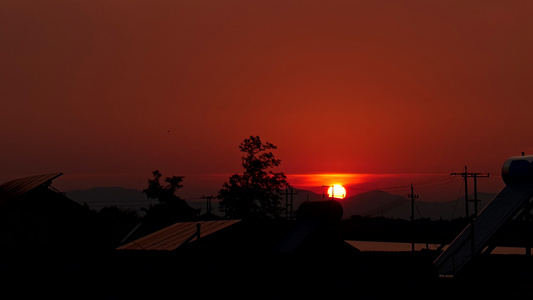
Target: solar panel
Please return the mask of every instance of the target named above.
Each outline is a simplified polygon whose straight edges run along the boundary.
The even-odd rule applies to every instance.
[[[26,177],[12,180],[0,185],[0,206],[11,199],[15,198],[24,194],[43,184],[50,182],[54,179],[62,175],[64,173],[54,173],[50,174],[46,174],[31,176]]]
[[[214,221],[182,222],[176,223],[131,242],[118,247],[117,250],[162,250],[169,251],[177,249],[180,246],[185,243],[196,239],[195,235],[198,229],[197,224],[199,224],[200,234],[200,238],[206,236],[240,221],[241,220],[216,220]]]
[[[487,246],[487,242],[500,227],[508,220],[515,216],[522,207],[523,202],[530,200],[533,196],[533,186],[530,184],[520,184],[505,187],[492,199],[472,222],[472,223],[466,226],[463,230],[441,254],[437,258],[434,262],[438,269],[439,275],[456,275],[469,260],[475,255],[479,253]]]

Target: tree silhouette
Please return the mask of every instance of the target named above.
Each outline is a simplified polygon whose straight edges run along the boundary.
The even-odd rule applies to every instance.
[[[275,218],[279,217],[282,211],[280,204],[282,199],[281,194],[282,190],[288,185],[284,172],[274,172],[270,169],[280,165],[281,160],[275,158],[274,154],[268,150],[278,148],[269,142],[263,143],[259,136],[251,136],[243,141],[239,147],[241,152],[246,153],[242,158],[242,164],[244,171],[243,175],[235,174],[229,178],[229,182],[225,182],[217,197],[220,201],[220,208],[225,211],[226,217],[243,219],[258,218]]]
[[[148,198],[155,199],[159,200],[160,203],[164,203],[169,201],[174,198],[179,198],[175,194],[178,189],[182,187],[181,183],[184,177],[182,176],[176,176],[168,177],[164,180],[169,184],[163,187],[160,183],[160,179],[162,175],[158,169],[152,172],[154,179],[148,179],[148,187],[142,191],[147,195]]]
[[[148,187],[142,191],[150,199],[157,199],[159,203],[154,205],[150,205],[148,209],[143,209],[146,213],[145,219],[157,227],[162,227],[170,225],[176,222],[185,221],[194,221],[199,213],[199,209],[195,209],[189,206],[186,201],[176,195],[177,190],[182,187],[183,176],[174,176],[165,178],[166,185],[162,185],[160,182],[162,175],[158,169],[152,172],[154,179],[148,179]]]

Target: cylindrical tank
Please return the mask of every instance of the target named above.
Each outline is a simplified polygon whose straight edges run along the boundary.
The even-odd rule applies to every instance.
[[[324,201],[318,201],[304,202],[300,204],[296,213],[297,218],[301,219],[308,218],[312,218],[326,220],[333,222],[337,222],[341,220],[343,215],[343,207],[338,201],[334,200],[326,200]]]
[[[533,184],[533,155],[529,155],[525,156],[514,156],[507,159],[503,164],[501,174],[502,178],[506,185],[529,183]]]

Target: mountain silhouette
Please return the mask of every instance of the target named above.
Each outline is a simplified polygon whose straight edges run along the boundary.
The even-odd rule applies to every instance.
[[[411,219],[411,199],[406,196],[391,194],[387,192],[379,190],[367,191],[354,196],[346,198],[340,201],[344,209],[343,219],[349,218],[353,215],[370,216],[379,216],[403,219]],[[417,201],[415,198],[415,219],[424,218],[428,218],[433,220],[446,219],[451,219],[465,216],[465,201],[463,196],[456,200],[443,202],[439,202]],[[478,192],[478,214],[482,209],[497,194],[491,193]],[[470,214],[474,213],[474,203],[470,203],[469,208]],[[469,195],[470,200],[474,199],[474,194]]]
[[[393,194],[379,190],[374,190],[337,200],[343,206],[343,219],[348,219],[354,215],[369,216],[373,217],[380,216],[403,219],[411,219],[411,200],[406,196]],[[71,199],[81,204],[86,204],[89,208],[99,211],[102,207],[115,206],[121,209],[139,212],[141,207],[148,207],[157,200],[150,200],[140,190],[117,187],[96,187],[91,189],[79,190],[74,190],[64,193]],[[415,219],[428,218],[432,220],[451,219],[466,216],[464,196],[456,200],[443,202],[415,201]],[[296,211],[302,202],[324,200],[324,195],[301,189],[293,189],[292,202],[293,211]],[[478,213],[496,195],[493,193],[478,192]],[[286,202],[290,203],[291,195],[289,191],[282,193],[281,205],[285,208]],[[217,201],[213,200],[213,212],[219,214]],[[474,204],[470,203],[469,209],[470,213],[474,213]],[[203,205],[204,203],[191,202],[193,206]],[[473,193],[468,199],[474,199]]]
[[[94,188],[79,190],[73,190],[65,193],[67,197],[81,204],[85,204],[90,208],[97,211],[104,207],[113,206],[117,206],[119,209],[136,211],[137,213],[143,207],[148,207],[150,203],[155,204],[156,200],[150,200],[140,190],[134,189],[129,189],[121,187],[96,187]]]

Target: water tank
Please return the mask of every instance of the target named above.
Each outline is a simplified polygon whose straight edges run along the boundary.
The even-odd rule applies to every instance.
[[[506,185],[520,184],[529,183],[533,184],[533,155],[528,155],[526,156],[514,156],[507,159],[503,164],[501,174],[502,178]]]
[[[332,222],[337,222],[341,220],[343,215],[343,207],[338,201],[334,200],[326,200],[324,201],[318,201],[304,202],[300,204],[296,213],[297,218],[302,219],[307,218],[311,218],[325,220]]]

